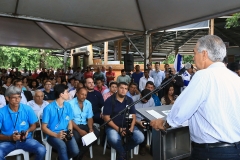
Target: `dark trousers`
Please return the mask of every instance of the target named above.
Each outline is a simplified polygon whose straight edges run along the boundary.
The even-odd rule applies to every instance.
[[[146,147],[147,143],[147,131],[144,131],[144,127],[143,129],[140,125],[136,125],[139,130],[143,133],[144,137],[144,141],[138,145],[141,147]]]
[[[101,113],[94,113],[93,119],[94,123],[96,123],[100,125],[101,125],[105,122],[104,121],[100,116]]]
[[[193,149],[191,155],[190,160],[240,160],[240,144],[236,144],[235,146],[225,147],[207,148],[209,147],[203,148],[197,147],[193,147]]]
[[[89,149],[90,145],[88,146],[83,146],[82,142],[82,138],[81,140],[82,136],[75,130],[73,130],[73,134],[76,141],[78,145],[80,152],[81,156],[83,154]],[[88,125],[78,125],[78,127],[82,130],[86,131],[87,133],[89,132],[89,128]],[[99,137],[99,131],[94,127],[93,126],[94,133],[97,138]]]

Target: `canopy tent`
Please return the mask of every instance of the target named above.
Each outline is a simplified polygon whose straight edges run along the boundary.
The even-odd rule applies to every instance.
[[[0,0],[0,45],[31,47],[55,49],[64,49],[64,50],[111,39],[116,39],[124,37],[124,33],[128,35],[152,33],[159,31],[189,24],[225,15],[231,14],[240,11],[240,0],[203,0],[199,1],[185,0],[168,1],[158,0],[110,0],[103,0],[99,1],[93,0],[69,1],[63,0],[14,0]]]

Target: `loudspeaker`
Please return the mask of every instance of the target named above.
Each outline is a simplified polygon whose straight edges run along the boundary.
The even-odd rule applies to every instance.
[[[125,54],[124,57],[124,68],[126,72],[129,72],[134,70],[134,58],[132,54]]]

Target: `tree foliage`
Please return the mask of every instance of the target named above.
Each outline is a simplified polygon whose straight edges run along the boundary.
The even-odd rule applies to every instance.
[[[232,17],[226,19],[226,23],[225,28],[230,29],[228,28],[234,27],[238,27],[239,25],[239,21],[238,21],[240,17],[240,13],[236,13],[232,15]]]
[[[191,55],[183,55],[183,62],[182,63],[184,64],[188,62],[192,64],[194,63],[193,58],[193,56]],[[167,59],[163,61],[164,64],[168,63],[169,64],[174,64],[175,59],[175,55],[174,54],[170,54],[172,55],[169,55]]]
[[[25,69],[33,70],[40,67],[41,58],[44,64],[43,66],[47,68],[53,67],[54,68],[63,68],[63,57],[59,57],[51,56],[51,50],[40,50],[42,51],[41,53],[39,49],[26,48],[14,47],[8,47],[4,46],[0,47],[0,68],[13,68],[17,67],[20,69],[27,68]],[[69,59],[67,64],[68,66],[69,64]]]

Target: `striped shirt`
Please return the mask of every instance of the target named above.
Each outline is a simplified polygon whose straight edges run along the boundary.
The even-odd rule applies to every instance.
[[[173,127],[179,126],[184,122],[188,120],[189,124],[190,134],[191,140],[197,143],[208,143],[225,142],[232,143],[240,141],[240,97],[239,99],[240,91],[240,78],[225,67],[225,65],[221,62],[216,62],[211,65],[206,69],[201,70],[195,73],[195,74],[188,86],[180,95],[175,102],[170,113],[167,118],[168,123]]]

